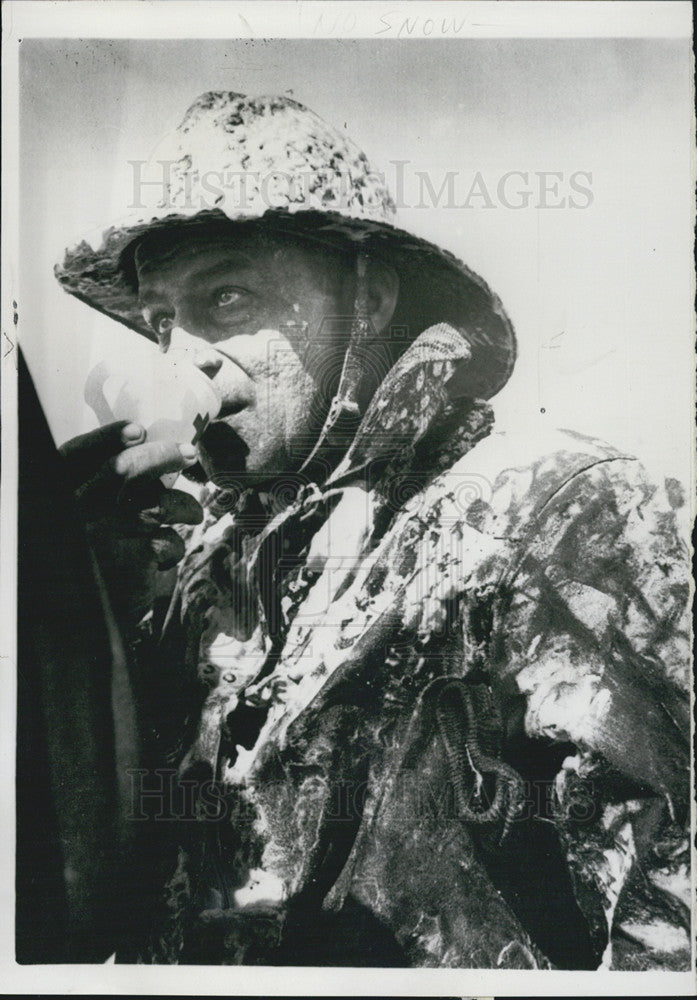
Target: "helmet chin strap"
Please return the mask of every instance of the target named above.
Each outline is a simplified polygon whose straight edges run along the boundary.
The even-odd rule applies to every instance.
[[[312,463],[320,450],[328,445],[341,442],[332,440],[350,427],[355,427],[360,417],[358,398],[358,391],[365,372],[360,355],[361,348],[374,332],[368,308],[368,289],[366,277],[368,257],[364,252],[359,252],[356,259],[356,287],[349,343],[344,358],[339,384],[330,406],[325,422],[314,447],[302,466],[300,471],[306,470]]]

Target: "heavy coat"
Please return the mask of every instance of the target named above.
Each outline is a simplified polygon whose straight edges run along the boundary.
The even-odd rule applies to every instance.
[[[423,332],[385,379],[338,466],[312,482],[290,477],[270,494],[221,492],[209,497],[205,522],[192,534],[166,616],[156,609],[143,626],[139,649],[150,767],[175,770],[182,821],[155,826],[158,857],[172,866],[148,960],[502,968],[689,968],[689,554],[676,529],[677,484],[652,485],[636,459],[569,430],[531,439],[495,432],[489,405],[458,395],[459,373],[467,359],[462,339],[443,324]]]

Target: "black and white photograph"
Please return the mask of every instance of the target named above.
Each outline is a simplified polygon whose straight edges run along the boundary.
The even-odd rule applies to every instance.
[[[47,992],[222,993],[281,995],[689,995],[693,993],[692,528],[695,510],[694,93],[690,3],[193,3],[4,3],[3,193],[2,772],[7,804],[2,822],[3,980]]]

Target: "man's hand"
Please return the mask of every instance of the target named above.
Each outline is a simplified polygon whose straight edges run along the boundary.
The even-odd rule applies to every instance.
[[[159,478],[166,473],[177,473],[197,460],[193,446],[162,442],[147,442],[144,429],[136,424],[120,421],[68,441],[60,450],[65,460],[69,477],[117,617],[122,625],[130,625],[148,609],[155,589],[157,572],[173,567],[184,555],[184,542],[174,530],[163,525],[200,523],[203,515],[200,505],[186,492],[165,488]]]

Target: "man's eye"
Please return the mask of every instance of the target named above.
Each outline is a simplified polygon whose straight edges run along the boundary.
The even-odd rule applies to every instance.
[[[238,304],[243,297],[241,292],[235,289],[229,288],[223,288],[214,293],[213,300],[216,308],[223,308]]]
[[[150,325],[156,334],[160,337],[165,337],[170,333],[174,325],[174,318],[165,314],[157,314],[150,319]]]

